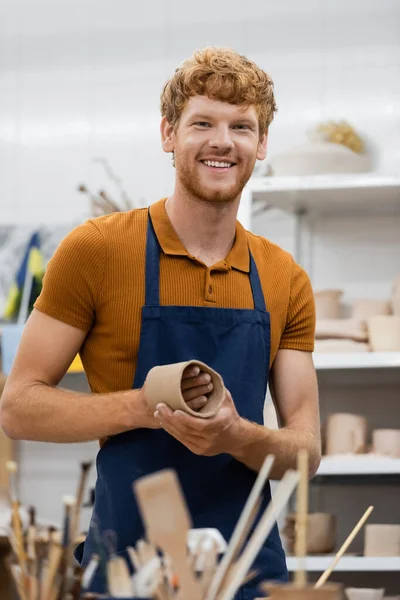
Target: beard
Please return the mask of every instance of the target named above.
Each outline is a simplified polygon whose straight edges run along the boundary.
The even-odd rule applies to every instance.
[[[184,154],[179,152],[179,150],[175,150],[174,157],[174,162],[180,184],[188,194],[202,201],[221,203],[231,203],[237,199],[241,194],[254,169],[255,159],[253,164],[249,164],[246,168],[239,172],[239,176],[234,182],[229,185],[221,179],[220,185],[205,184],[201,182],[201,178],[199,174],[199,168],[196,164],[190,163],[185,159]],[[239,169],[238,164],[230,168]]]

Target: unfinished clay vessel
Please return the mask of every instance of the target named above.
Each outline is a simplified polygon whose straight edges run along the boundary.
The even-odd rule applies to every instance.
[[[400,556],[400,525],[394,524],[370,524],[365,526],[364,543],[364,556]]]
[[[195,360],[183,362],[153,367],[149,372],[146,378],[145,385],[145,393],[147,402],[151,410],[155,411],[158,404],[163,403],[167,405],[173,410],[182,410],[194,416],[202,418],[209,418],[215,416],[224,400],[225,390],[222,378],[219,374],[203,362]],[[199,366],[201,371],[211,374],[211,382],[213,385],[213,390],[208,396],[208,400],[205,406],[198,411],[194,411],[188,406],[183,397],[181,389],[182,376],[185,369],[191,365]]]
[[[369,339],[372,350],[378,352],[395,352],[400,351],[400,315],[382,315],[369,318],[367,322],[368,324]]]
[[[343,596],[342,588],[341,584],[328,583],[317,589],[311,585],[301,588],[291,585],[276,585],[267,583],[260,586],[269,594],[269,600],[342,600]]]
[[[400,429],[378,429],[373,431],[372,435],[373,449],[376,453],[394,457],[396,458],[400,458]]]
[[[307,521],[307,554],[321,554],[333,552],[336,542],[336,519],[335,515],[327,513],[309,513]],[[292,514],[287,515],[285,526],[283,530],[287,545],[287,551],[293,554],[295,546],[295,528],[296,516],[293,512]]]
[[[345,454],[349,453],[356,454],[365,452],[366,448],[367,434],[367,421],[365,417],[348,413],[337,413],[329,416],[326,427],[326,447],[325,452],[328,455]]]
[[[340,310],[340,300],[343,294],[343,290],[328,289],[314,292],[315,303],[316,307],[316,316],[317,320],[324,319],[335,319],[339,318]]]
[[[325,319],[316,321],[315,337],[317,340],[322,339],[346,339],[361,342],[368,342],[368,332],[366,322],[361,320],[351,319]]]
[[[391,303],[387,300],[363,299],[359,299],[354,302],[351,314],[351,318],[356,319],[365,320],[371,317],[379,315],[391,315]]]
[[[382,600],[384,596],[385,589],[360,588],[346,588],[345,590],[346,598],[349,600]]]
[[[399,315],[400,317],[400,276],[398,276],[395,280],[393,284],[392,292],[391,297],[391,301],[392,311],[394,315]]]

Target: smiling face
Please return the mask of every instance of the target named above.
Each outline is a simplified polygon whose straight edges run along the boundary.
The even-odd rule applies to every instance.
[[[253,172],[256,159],[263,160],[266,155],[267,134],[259,135],[258,115],[254,106],[245,107],[211,99],[206,96],[190,97],[175,128],[163,117],[161,125],[163,148],[166,152],[174,152],[177,182],[184,192],[195,198],[210,202],[232,202],[239,198],[244,187]]]

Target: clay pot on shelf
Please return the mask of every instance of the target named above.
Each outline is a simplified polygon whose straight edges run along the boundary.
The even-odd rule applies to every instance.
[[[379,454],[400,458],[400,429],[375,429],[372,434],[373,451]]]
[[[369,339],[372,350],[378,352],[395,352],[400,351],[400,315],[382,315],[369,318],[367,322],[368,323]]]
[[[340,300],[343,294],[343,290],[327,289],[329,290],[322,290],[314,292],[315,303],[316,307],[316,316],[317,320],[324,319],[335,319],[339,318],[340,310]]]
[[[307,521],[307,554],[323,554],[334,552],[336,541],[336,516],[329,513],[309,513]],[[285,538],[288,552],[293,554],[295,547],[295,522],[296,516],[294,513],[287,515],[283,534]]]
[[[400,556],[400,525],[396,524],[370,524],[365,526],[364,543],[364,556]]]
[[[346,598],[349,600],[382,600],[384,597],[385,589],[361,588],[346,588],[345,591]]]
[[[326,444],[325,455],[348,454],[346,453],[357,454],[366,452],[367,430],[367,420],[365,417],[348,413],[336,413],[329,416],[326,425]]]
[[[386,300],[364,299],[359,299],[354,302],[352,309],[351,318],[356,319],[365,320],[371,317],[381,315],[391,315],[391,303]]]

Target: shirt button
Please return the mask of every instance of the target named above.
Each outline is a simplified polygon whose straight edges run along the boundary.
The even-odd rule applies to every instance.
[[[209,285],[208,289],[208,293],[211,294],[213,293],[213,290],[212,285]]]

